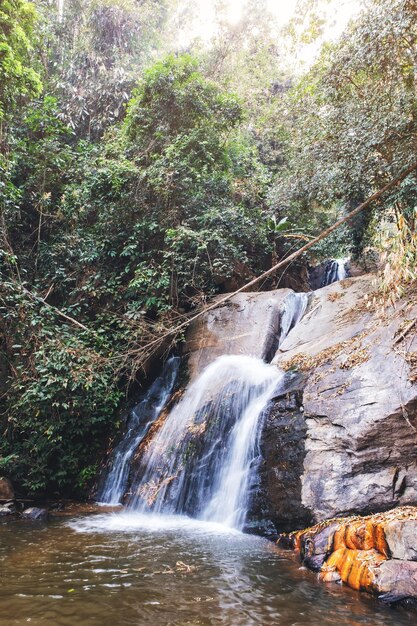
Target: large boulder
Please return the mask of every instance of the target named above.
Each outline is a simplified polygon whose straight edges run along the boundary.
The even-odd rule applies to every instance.
[[[299,476],[291,477],[290,491],[297,485],[297,499],[288,498],[288,489],[283,488],[280,496],[273,489],[271,493],[277,512],[286,507],[285,515],[278,514],[275,520],[277,528],[286,529],[289,517],[302,509],[303,516],[298,527],[302,527],[306,516],[312,522],[343,514],[372,512],[406,504],[417,504],[417,388],[414,377],[412,356],[417,349],[417,340],[414,328],[401,340],[402,334],[417,313],[417,306],[412,299],[400,302],[396,310],[383,311],[374,295],[374,277],[368,275],[335,283],[314,293],[306,313],[280,347],[274,361],[278,367],[304,373],[304,381],[297,393],[298,402],[292,411],[288,409],[284,423],[275,420],[275,429],[270,426],[271,419],[266,419],[262,445],[265,459],[269,462],[267,476],[276,474],[278,483],[282,472],[281,450],[289,439],[288,431],[292,423],[294,428],[291,434],[297,441],[292,464],[298,468]],[[275,456],[267,453],[272,447],[276,450]],[[283,398],[277,399],[279,412]],[[277,409],[271,407],[272,417]],[[264,480],[263,488],[268,488]]]
[[[286,297],[293,293],[290,289],[282,289],[269,292],[253,293],[239,293],[226,303],[200,317],[190,326],[184,351],[188,356],[188,368],[191,381],[197,376],[211,363],[218,357],[226,354],[252,356],[270,360],[277,349],[279,335],[281,311]],[[218,300],[225,296],[218,296]]]
[[[417,600],[417,562],[413,559],[417,551],[417,507],[401,507],[384,513],[363,517],[338,518],[326,521],[304,530],[281,536],[277,542],[281,547],[292,549],[298,553],[303,564],[311,569],[320,572],[319,579],[324,582],[342,582],[355,589],[369,592],[388,602],[396,602],[407,599]]]

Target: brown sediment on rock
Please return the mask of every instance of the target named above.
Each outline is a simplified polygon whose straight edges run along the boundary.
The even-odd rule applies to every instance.
[[[341,342],[323,350],[314,356],[302,353],[296,355],[287,361],[282,361],[279,366],[285,370],[298,369],[304,371],[317,368],[329,362],[334,362],[336,358],[344,354],[347,356],[337,365],[342,369],[349,369],[367,361],[369,357],[369,351],[362,346],[362,341],[367,335],[367,331],[363,331],[349,339]]]
[[[417,599],[417,507],[405,506],[385,512],[363,517],[333,518],[307,529],[280,536],[277,543],[281,547],[293,549],[298,553],[303,564],[319,573],[319,579],[324,582],[341,581],[354,589],[368,592],[393,602],[408,598]]]
[[[153,423],[150,428],[148,432],[142,440],[139,447],[136,452],[134,458],[134,462],[138,460],[142,454],[146,451],[156,435],[165,423],[168,416],[173,406],[177,404],[181,399],[184,393],[185,389],[181,388],[174,393],[171,397],[167,405],[161,412],[157,419]]]

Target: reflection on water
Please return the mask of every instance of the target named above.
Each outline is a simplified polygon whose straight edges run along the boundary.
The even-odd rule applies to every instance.
[[[298,564],[278,553],[273,545],[265,540],[219,526],[180,518],[156,518],[127,514],[104,514],[70,520],[56,520],[45,526],[13,521],[0,523],[0,626],[26,624],[56,626],[148,626],[249,626],[253,625],[304,626],[348,625],[399,626],[415,624],[415,616],[383,606],[372,598],[335,585],[320,585],[312,572],[300,570]]]

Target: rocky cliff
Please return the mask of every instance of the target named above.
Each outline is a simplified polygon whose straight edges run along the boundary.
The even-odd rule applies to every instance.
[[[254,501],[253,517],[258,519],[261,510],[278,530],[300,527],[307,522],[316,522],[336,515],[380,511],[402,504],[417,504],[417,391],[414,368],[417,363],[417,338],[413,327],[402,339],[402,334],[417,313],[413,296],[399,303],[396,309],[384,310],[374,292],[375,286],[373,277],[368,275],[336,283],[311,294],[308,310],[281,346],[273,361],[277,366],[299,375],[285,397],[277,398],[266,417],[262,443],[264,462],[261,470],[259,490]]]

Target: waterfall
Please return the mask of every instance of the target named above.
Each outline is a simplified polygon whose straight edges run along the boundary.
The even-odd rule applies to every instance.
[[[183,514],[240,529],[244,527],[251,491],[251,484],[260,455],[259,448],[260,422],[268,404],[275,395],[285,393],[285,373],[259,359],[245,355],[224,355],[212,362],[186,390],[182,399],[173,409],[140,458],[137,473],[132,482],[129,508],[140,512]],[[279,329],[275,347],[270,346],[268,353],[272,354],[303,315],[308,302],[308,294],[289,293],[279,311]],[[271,356],[265,353],[266,360]]]
[[[294,293],[289,294],[284,301],[281,311],[280,320],[280,329],[278,345],[277,347],[279,347],[289,333],[296,325],[300,321],[304,314],[308,304],[308,293]]]
[[[201,351],[207,350],[204,362],[208,363],[199,376],[187,386],[182,397],[166,416],[156,424],[151,438],[140,444],[172,395],[179,367],[179,358],[170,359],[163,372],[131,414],[126,435],[113,452],[109,470],[99,497],[102,502],[115,504],[120,502],[129,483],[128,509],[141,513],[186,515],[205,521],[214,522],[238,529],[244,528],[260,457],[260,438],[266,409],[275,396],[284,395],[289,380],[287,374],[270,364],[277,350],[288,334],[302,318],[308,305],[309,294],[289,292],[282,298],[268,300],[268,315],[265,315],[265,302],[264,298],[263,335],[257,330],[260,343],[255,345],[246,338],[253,335],[247,317],[241,335],[243,344],[230,343],[229,335],[224,334],[224,345],[246,350],[248,354],[223,354],[210,362],[212,345],[217,346],[218,337],[212,338],[208,320],[206,334],[199,342]],[[326,285],[347,276],[345,259],[331,260],[320,267],[320,278]],[[252,307],[254,294],[248,294],[248,301],[252,298]],[[254,351],[263,358],[252,356]],[[258,311],[250,309],[253,317]]]
[[[350,258],[339,258],[337,259],[329,259],[319,264],[309,268],[308,277],[309,286],[313,291],[327,286],[333,283],[344,279],[350,277]]]
[[[196,381],[188,387],[181,401],[175,406],[141,458],[137,480],[133,480],[132,497],[128,507],[140,512],[169,513],[185,514],[206,520],[219,522],[235,528],[242,528],[246,513],[251,470],[258,454],[258,421],[269,401],[283,387],[284,373],[256,358],[245,356],[227,355],[218,358],[206,368]]]
[[[273,396],[284,390],[284,375],[280,372],[272,372],[270,367],[262,365],[258,360],[256,364],[240,363],[242,370],[249,366],[248,376],[253,379],[253,371],[255,367],[263,379],[262,384],[258,386],[251,385],[250,398],[246,407],[234,425],[230,435],[224,462],[220,466],[215,478],[212,496],[202,514],[203,519],[220,523],[232,527],[240,529],[244,527],[250,496],[251,479],[260,456],[259,441],[260,430],[259,421],[262,416],[267,405]]]
[[[180,361],[180,357],[171,357],[166,363],[161,374],[154,382],[139,403],[133,409],[130,414],[127,425],[127,431],[120,443],[116,446],[110,459],[109,469],[102,486],[97,495],[97,500],[102,503],[115,505],[120,503],[125,493],[129,475],[131,458],[153,423],[164,408],[172,393],[176,382]]]
[[[326,266],[325,273],[322,285],[323,287],[344,279],[347,277],[346,264],[348,259],[344,258],[342,259],[336,259],[328,261]]]

